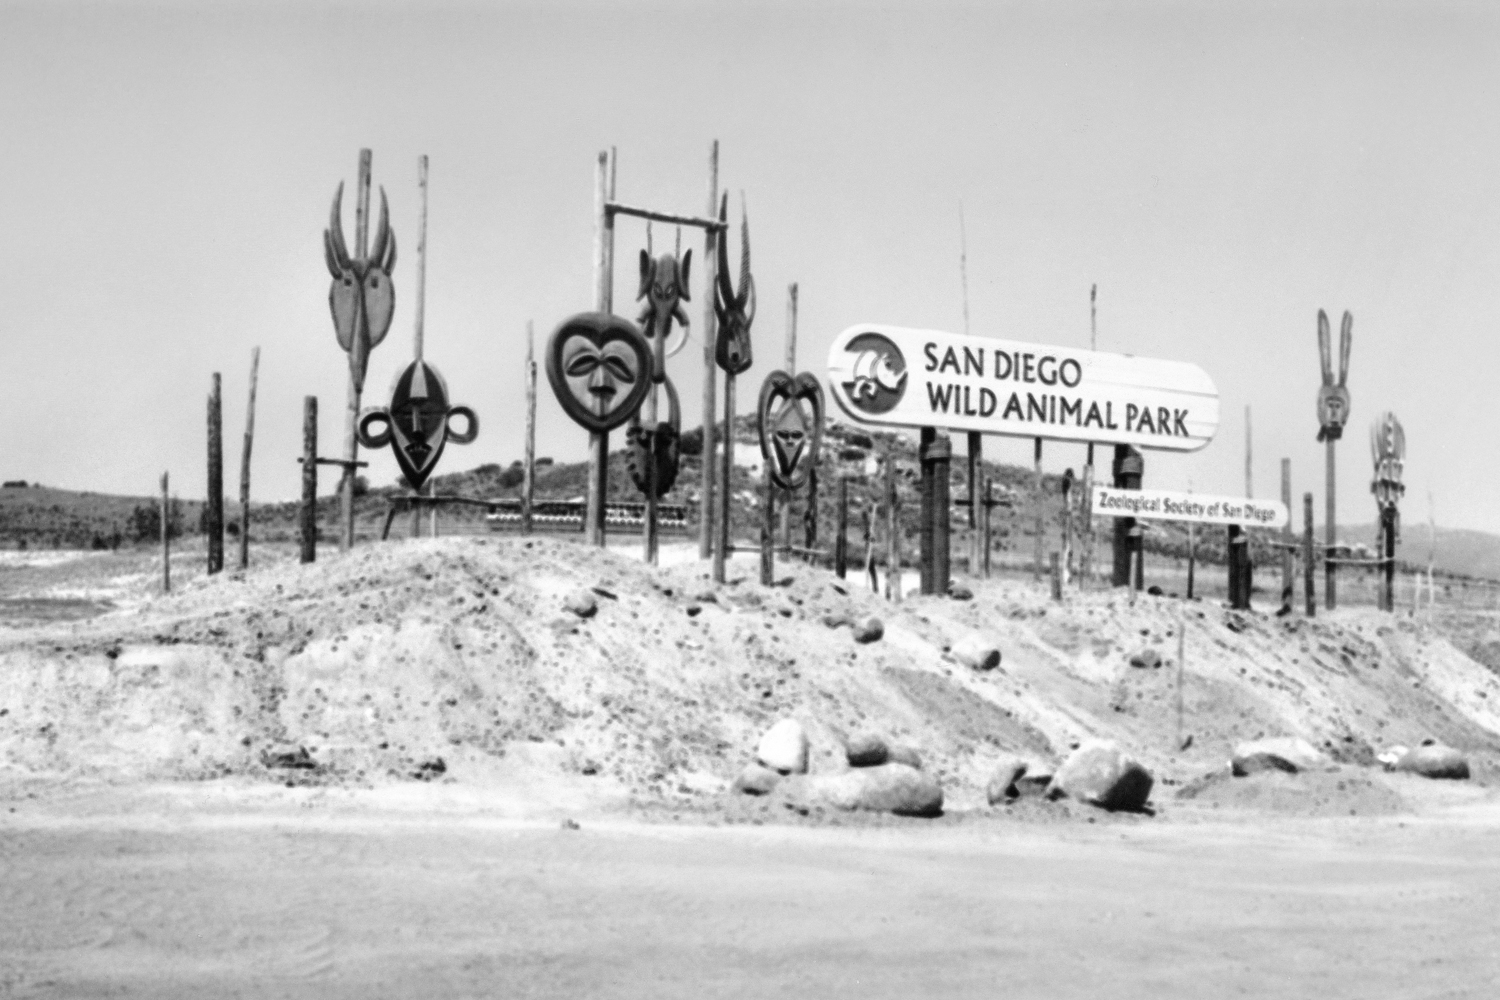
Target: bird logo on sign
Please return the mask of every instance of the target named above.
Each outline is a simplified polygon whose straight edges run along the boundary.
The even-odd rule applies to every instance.
[[[852,379],[842,384],[852,404],[862,411],[874,414],[888,412],[896,406],[903,397],[909,374],[904,357],[897,345],[883,335],[871,332],[858,335],[845,348],[856,357],[852,367]]]

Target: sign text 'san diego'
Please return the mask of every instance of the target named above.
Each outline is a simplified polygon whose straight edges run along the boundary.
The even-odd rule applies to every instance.
[[[1147,449],[1193,451],[1209,443],[1218,427],[1219,413],[1217,389],[1204,370],[1187,363],[882,325],[859,325],[837,335],[829,351],[829,384],[836,402],[852,419],[864,423],[912,427],[939,427],[992,434],[1087,442],[1128,444]]]
[[[1110,516],[1275,528],[1286,525],[1290,513],[1284,504],[1275,501],[1152,490],[1126,490],[1096,485],[1091,496],[1091,513],[1095,516]]]

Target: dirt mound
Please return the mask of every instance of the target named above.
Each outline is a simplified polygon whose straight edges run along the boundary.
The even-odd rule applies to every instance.
[[[1305,771],[1293,774],[1275,770],[1262,771],[1243,777],[1233,777],[1226,768],[1188,783],[1177,792],[1177,797],[1211,807],[1248,810],[1300,817],[1364,816],[1389,815],[1409,811],[1406,801],[1375,772],[1336,765],[1330,769]]]
[[[784,586],[760,587],[749,560],[731,562],[731,583],[716,587],[695,559],[653,570],[630,552],[589,549],[572,540],[471,537],[368,545],[309,566],[273,559],[247,573],[191,579],[180,592],[90,620],[0,633],[0,760],[16,774],[61,773],[120,778],[199,778],[233,774],[301,784],[437,780],[593,801],[709,802],[722,798],[761,734],[780,717],[798,717],[811,736],[813,772],[843,768],[842,740],[869,730],[914,746],[943,784],[949,811],[984,807],[984,784],[1002,754],[1053,768],[1078,740],[1116,739],[1164,780],[1161,790],[1223,766],[1235,742],[1264,735],[1299,735],[1347,766],[1369,764],[1376,749],[1429,736],[1471,752],[1500,750],[1500,680],[1423,625],[1369,611],[1293,620],[1118,592],[1073,594],[1061,605],[1025,583],[975,582],[973,601],[920,596],[895,607],[824,570],[783,564]],[[977,673],[946,655],[955,643],[976,631],[1004,652],[999,668]],[[847,628],[825,624],[872,614],[886,624],[883,640],[860,646]],[[1177,629],[1188,630],[1182,725],[1192,745],[1179,750]],[[585,619],[564,609],[565,597],[581,589],[593,595],[598,612]],[[1156,668],[1130,666],[1133,653],[1156,650]]]

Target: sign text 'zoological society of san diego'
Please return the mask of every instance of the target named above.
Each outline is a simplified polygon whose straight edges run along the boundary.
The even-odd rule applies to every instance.
[[[1216,431],[1220,413],[1216,387],[1205,371],[1189,363],[882,325],[856,325],[835,337],[829,351],[828,382],[836,401],[849,417],[861,423],[905,427],[938,427],[989,434],[1130,445],[1146,449],[1192,452],[1208,444]]]

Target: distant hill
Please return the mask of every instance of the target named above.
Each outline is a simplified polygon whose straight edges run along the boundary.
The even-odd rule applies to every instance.
[[[1500,581],[1500,536],[1473,530],[1437,527],[1435,535],[1430,536],[1428,523],[1407,521],[1401,527],[1397,550],[1398,560],[1414,568],[1426,568],[1430,549],[1435,552],[1434,564],[1438,572]],[[1374,549],[1377,543],[1378,525],[1371,524],[1343,527],[1341,538],[1363,543]]]

